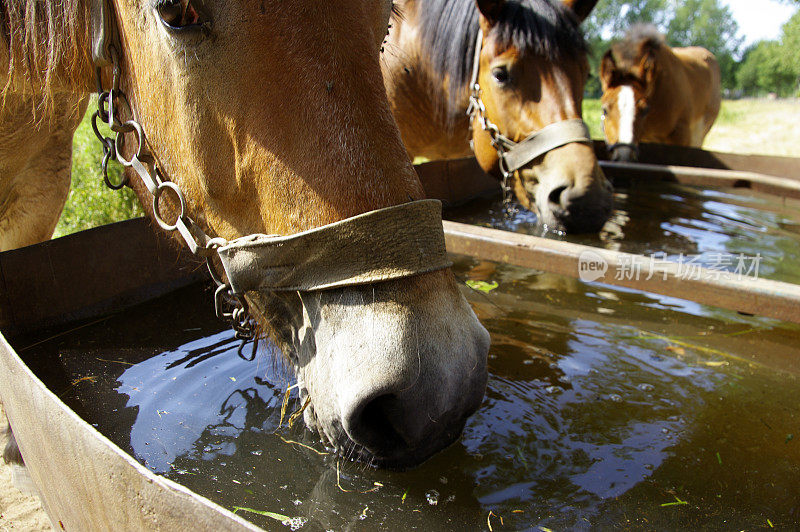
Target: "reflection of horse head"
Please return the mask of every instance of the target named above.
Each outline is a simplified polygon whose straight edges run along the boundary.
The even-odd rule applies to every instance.
[[[602,97],[604,128],[607,145],[613,160],[630,161],[637,158],[638,143],[647,142],[700,147],[718,114],[721,100],[719,67],[712,53],[700,47],[672,48],[665,43],[663,35],[652,25],[638,25],[631,28],[624,40],[614,44],[604,55],[600,68],[600,77],[603,89]]]
[[[131,162],[130,183],[152,217],[155,193],[169,188],[158,216],[192,222],[187,241],[200,231],[217,243],[250,234],[292,234],[423,197],[424,193],[401,142],[381,80],[378,51],[387,29],[391,2],[342,2],[233,0],[229,2],[104,0],[50,2],[11,0],[0,4],[0,57],[5,106],[0,124],[0,250],[49,239],[68,190],[71,138],[99,67],[98,84],[112,90],[98,116],[109,115],[119,138],[103,145]],[[396,279],[313,291],[250,290],[245,296],[264,329],[281,345],[295,366],[303,395],[312,398],[305,420],[337,448],[381,465],[412,466],[453,441],[484,396],[488,336],[461,295],[449,268]],[[176,186],[184,193],[179,205]]]
[[[579,25],[593,8],[597,0],[524,0],[516,3],[503,0],[405,0],[390,32],[382,68],[392,108],[409,154],[437,159],[470,155],[469,138],[481,168],[501,179],[509,191],[513,190],[522,205],[538,212],[540,221],[552,228],[578,232],[593,232],[601,229],[611,210],[611,187],[599,167],[581,116],[583,91],[588,74],[586,47]]]

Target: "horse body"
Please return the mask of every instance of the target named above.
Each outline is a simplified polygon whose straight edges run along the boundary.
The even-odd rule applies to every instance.
[[[613,160],[630,160],[635,157],[637,144],[642,142],[701,147],[703,140],[715,121],[720,109],[721,97],[720,71],[715,57],[706,49],[699,47],[672,48],[663,43],[663,38],[654,27],[634,27],[623,41],[616,44],[605,54],[601,63],[600,76],[603,89],[604,128],[606,139]]]
[[[473,151],[480,165],[490,174],[501,178],[500,157],[491,137],[480,125],[478,117],[466,115],[470,104],[470,78],[476,46],[480,46],[478,81],[486,116],[505,137],[517,143],[546,126],[581,117],[582,95],[588,72],[585,45],[578,26],[591,10],[596,1],[525,0],[519,3],[496,0],[406,0],[398,4],[400,16],[394,18],[385,47],[382,68],[388,96],[406,148],[412,157],[420,156],[432,159],[444,159],[468,156]],[[522,205],[538,212],[542,222],[556,230],[597,231],[611,212],[611,187],[601,172],[589,143],[573,142],[556,148],[533,160],[511,176],[510,185]],[[479,28],[484,36],[478,45]]]
[[[132,0],[113,0],[113,24],[119,79],[117,110],[124,118],[135,118],[147,134],[141,158],[182,189],[191,218],[210,236],[230,240],[248,234],[290,234],[423,197],[422,188],[404,149],[389,108],[380,73],[378,49],[386,31],[391,2],[290,0],[285,2],[172,0],[142,3]],[[311,399],[305,413],[306,423],[340,452],[379,465],[399,467],[414,466],[453,441],[484,396],[489,337],[460,293],[449,269],[390,281],[309,292],[250,291],[245,296],[262,329],[278,343],[295,369],[302,399]],[[85,0],[44,3],[33,0],[1,0],[0,16],[9,66],[5,102],[16,93],[29,94],[54,117],[62,116],[55,110],[72,107],[74,119],[55,121],[65,140],[59,149],[63,160],[56,170],[23,178],[31,182],[58,181],[63,196],[64,156],[93,81],[90,29],[90,6]],[[0,175],[0,229],[17,224],[20,196],[13,195],[22,176],[16,169]],[[152,217],[152,198],[140,180],[129,181]],[[50,219],[64,198],[30,215]],[[130,159],[138,135],[125,133],[124,156]],[[4,128],[0,152],[11,149],[12,136]],[[112,84],[112,68],[104,67],[100,75],[106,88]],[[166,213],[177,207],[174,198],[164,199]],[[46,230],[22,243],[49,238]]]
[[[36,104],[28,94],[8,94],[0,111],[0,252],[41,242],[51,238],[69,193],[72,152],[72,136],[86,108],[88,97],[76,102],[71,97],[59,102],[58,108],[50,110],[47,117],[36,118],[32,115]]]

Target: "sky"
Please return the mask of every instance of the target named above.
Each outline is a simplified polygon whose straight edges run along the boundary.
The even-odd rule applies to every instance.
[[[720,0],[729,6],[739,27],[740,34],[745,37],[744,47],[760,40],[774,40],[779,38],[781,26],[795,13],[798,8],[797,4],[792,5],[774,0]]]

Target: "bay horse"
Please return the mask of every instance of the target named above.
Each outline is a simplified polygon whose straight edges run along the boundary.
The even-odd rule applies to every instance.
[[[391,1],[241,0],[210,2],[199,0],[62,0],[0,0],[0,78],[5,104],[0,130],[0,242],[3,250],[48,239],[67,192],[70,140],[94,86],[105,88],[97,115],[117,129],[117,142],[105,139],[103,145],[128,163],[127,178],[149,216],[164,227],[170,214],[179,213],[174,225],[185,242],[214,255],[212,269],[222,263],[232,292],[234,268],[224,261],[223,250],[248,252],[245,234],[263,242],[270,235],[315,236],[314,228],[349,228],[372,210],[423,204],[424,193],[393,120],[380,74],[379,51],[389,23]],[[455,440],[485,394],[489,337],[460,291],[447,262],[384,278],[375,275],[356,283],[282,289],[247,284],[243,298],[261,327],[281,348],[296,372],[307,426],[340,453],[379,466],[402,468],[415,466]],[[429,235],[445,258],[440,211]],[[394,243],[385,228],[378,264]],[[258,261],[245,262],[245,272],[259,278]],[[368,238],[370,228],[359,226],[352,238]],[[333,264],[315,264],[316,272],[323,276]],[[269,270],[293,273],[293,264]],[[6,410],[13,426],[15,412]]]
[[[636,25],[629,30],[624,39],[614,44],[603,56],[600,68],[604,134],[611,159],[617,161],[632,161],[638,158],[638,146],[640,142],[667,144],[699,148],[717,117],[721,103],[721,78],[719,66],[713,53],[701,47],[673,48],[667,45],[662,34],[653,25]]]
[[[597,0],[403,0],[390,28],[382,68],[392,110],[409,154],[435,160],[474,155],[484,171],[503,180],[508,194],[512,189],[521,205],[538,213],[540,223],[556,230],[575,232],[598,232],[612,212],[612,188],[599,168],[586,127],[581,120],[583,91],[588,76],[587,47],[579,25],[590,13]],[[528,151],[512,165],[508,163],[513,149]],[[531,152],[523,146],[538,144]]]

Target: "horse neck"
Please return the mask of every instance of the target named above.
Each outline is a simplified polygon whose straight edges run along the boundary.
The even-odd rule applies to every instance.
[[[665,103],[666,107],[674,107],[673,103],[683,99],[683,95],[678,91],[674,90],[676,76],[683,76],[683,72],[681,62],[677,55],[673,52],[672,48],[664,44],[658,49],[656,57],[656,74],[653,81],[654,85],[653,98],[657,100]]]

